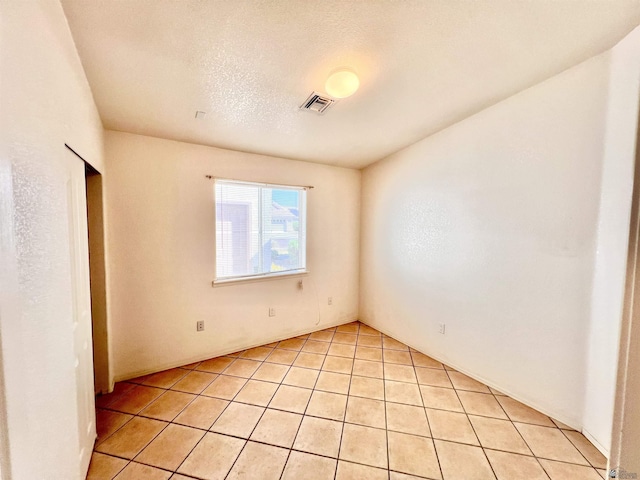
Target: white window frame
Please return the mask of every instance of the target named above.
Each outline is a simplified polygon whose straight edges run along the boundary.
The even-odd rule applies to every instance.
[[[282,278],[287,278],[295,276],[307,275],[309,272],[307,268],[307,192],[311,187],[291,185],[265,183],[213,177],[214,181],[213,191],[214,229],[214,277],[213,286],[218,286],[239,283],[243,283],[264,280]],[[262,188],[267,188],[285,190],[292,190],[305,192],[300,197],[300,203],[299,210],[302,214],[299,222],[299,244],[305,247],[300,249],[301,261],[303,267],[295,269],[284,271],[260,273],[236,276],[227,276],[218,278],[217,273],[217,242],[218,234],[217,230],[218,226],[216,188],[218,184],[245,185],[250,185]]]

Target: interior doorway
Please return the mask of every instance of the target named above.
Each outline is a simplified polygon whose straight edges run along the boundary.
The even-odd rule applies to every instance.
[[[87,206],[87,219],[89,246],[89,257],[91,296],[91,305],[95,394],[107,393],[112,389],[109,372],[109,353],[107,319],[105,268],[103,189],[103,178],[101,174],[85,161],[86,200]]]

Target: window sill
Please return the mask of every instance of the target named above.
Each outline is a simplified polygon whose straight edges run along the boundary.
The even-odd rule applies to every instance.
[[[250,283],[289,278],[296,277],[305,276],[311,273],[307,270],[296,270],[298,271],[279,273],[273,273],[257,276],[215,280],[212,283],[212,287],[216,288],[219,287]]]

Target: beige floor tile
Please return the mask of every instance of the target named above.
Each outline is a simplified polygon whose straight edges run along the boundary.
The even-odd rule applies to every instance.
[[[434,441],[443,474],[444,480],[495,480],[495,476],[481,448],[438,440]]]
[[[273,349],[266,347],[256,347],[244,351],[240,357],[242,358],[254,360],[259,361],[263,361],[272,353]]]
[[[245,378],[236,377],[224,375],[220,375],[201,393],[204,395],[228,400],[232,400],[242,388],[247,381]]]
[[[282,383],[288,385],[296,386],[306,388],[313,388],[319,375],[319,370],[297,367],[293,366],[288,372]]]
[[[408,346],[390,337],[383,337],[383,347],[384,349],[408,351],[409,350]]]
[[[588,463],[576,448],[563,434],[559,429],[528,424],[518,423],[513,423],[533,452],[537,457],[579,464],[588,465]]]
[[[181,366],[180,368],[189,370],[193,370],[197,368],[202,362],[199,361],[186,365]]]
[[[110,409],[125,413],[133,414],[137,414],[159,396],[164,393],[164,390],[157,388],[138,385],[124,393],[109,405]]]
[[[336,373],[351,374],[353,366],[353,359],[349,358],[331,356],[327,356],[323,365],[322,368],[323,371],[328,371]]]
[[[302,451],[336,458],[338,454],[343,423],[330,420],[306,416],[302,420],[301,425],[295,440],[293,448]]]
[[[281,383],[287,373],[289,369],[289,366],[272,363],[268,363],[264,362],[256,371],[251,378],[253,379],[272,382],[277,383]]]
[[[304,346],[305,340],[295,338],[291,339],[290,339],[279,342],[277,348],[283,349],[294,350],[298,351]]]
[[[601,478],[597,471],[591,467],[582,466],[541,459],[540,462],[547,473],[552,480],[601,480]]]
[[[100,409],[96,409],[96,422],[97,434],[96,445],[102,442],[126,423],[134,417],[131,415],[113,411]]]
[[[382,361],[383,354],[383,350],[380,348],[369,347],[358,345],[355,351],[355,359],[374,361],[378,362]]]
[[[326,354],[330,347],[330,343],[320,341],[308,340],[300,351],[308,353],[322,354],[322,355]]]
[[[309,337],[309,340],[331,342],[334,336],[334,331],[321,330],[321,331],[316,332],[312,333]]]
[[[345,415],[348,396],[344,395],[315,390],[312,395],[306,411],[306,415],[325,418],[333,420],[344,421]]]
[[[353,463],[340,460],[338,463],[335,480],[388,480],[388,471],[382,469]]]
[[[388,468],[387,455],[387,435],[385,430],[345,423],[341,443],[339,456],[340,460],[350,461],[376,467],[384,468]]]
[[[167,391],[139,413],[139,415],[166,421],[171,421],[189,404],[197,397],[189,393],[171,391]]]
[[[293,363],[293,366],[313,369],[320,370],[325,360],[325,355],[303,352],[301,352],[298,356]]]
[[[413,361],[413,365],[419,367],[426,367],[431,368],[444,369],[443,364],[432,358],[419,352],[411,352],[411,356]]]
[[[353,366],[353,375],[377,378],[381,379],[384,378],[383,363],[381,362],[356,359]]]
[[[422,480],[422,478],[402,473],[390,471],[389,474],[389,479],[392,480]]]
[[[491,417],[501,419],[508,420],[507,416],[500,405],[492,394],[486,394],[459,390],[457,393],[462,404],[467,413],[477,415]]]
[[[423,406],[419,388],[418,385],[408,383],[385,380],[385,395],[386,401],[411,405]]]
[[[389,466],[390,469],[409,474],[436,479],[441,478],[439,465],[432,439],[423,437],[394,432],[388,432]]]
[[[278,388],[278,384],[256,380],[249,380],[236,396],[233,401],[261,406],[267,406]]]
[[[430,408],[454,411],[459,412],[464,412],[455,390],[449,388],[428,386],[426,385],[420,385],[420,389],[425,407]]]
[[[466,415],[464,414],[440,410],[426,409],[427,415],[433,438],[436,439],[446,440],[474,445],[479,445],[478,440]]]
[[[575,431],[565,431],[564,433],[574,445],[591,464],[593,467],[601,469],[606,469],[607,465],[607,460],[603,454],[592,444],[589,441],[583,434]]]
[[[575,431],[575,429],[555,419],[551,418],[551,419],[557,427],[562,429],[564,430],[568,430]]]
[[[291,452],[283,473],[282,480],[334,480],[334,476],[336,469],[336,460],[306,453],[294,451]]]
[[[353,358],[355,354],[356,347],[354,345],[350,345],[338,343],[332,343],[328,351],[328,355],[342,357]]]
[[[356,345],[358,337],[358,335],[345,333],[336,333],[334,336],[332,341],[335,343],[345,344],[350,345]]]
[[[291,386],[281,385],[268,406],[271,408],[288,411],[295,413],[304,413],[310,398],[312,390]]]
[[[109,406],[114,402],[119,399],[123,396],[128,392],[137,387],[134,383],[119,382],[114,385],[114,391],[110,393],[102,395],[98,395],[96,398],[96,407],[103,408]]]
[[[206,372],[196,371],[192,371],[171,387],[172,390],[195,394],[199,394],[219,375]]]
[[[532,453],[514,426],[510,421],[478,416],[469,415],[470,420],[482,446],[487,448],[526,455],[532,455]]]
[[[351,423],[380,428],[386,428],[385,408],[384,401],[358,397],[354,397],[350,396],[348,400],[345,421]]]
[[[361,323],[360,325],[359,334],[364,335],[377,336],[381,337],[381,332],[367,325]]]
[[[454,388],[448,376],[446,371],[429,368],[419,367],[415,367],[415,371],[417,378],[419,384],[424,385],[439,387]]]
[[[292,447],[298,428],[302,420],[302,415],[277,410],[267,409],[249,439],[278,446],[288,448]]]
[[[286,365],[292,365],[298,355],[298,351],[284,350],[276,348],[267,358],[266,361],[267,362]]]
[[[384,400],[384,384],[383,380],[374,378],[355,376],[353,376],[351,380],[351,387],[349,391],[349,395],[380,400]]]
[[[174,473],[170,478],[169,480],[193,480],[193,477],[189,477],[176,473]]]
[[[385,362],[384,367],[384,378],[387,380],[399,381],[413,383],[417,383],[417,379],[414,370],[413,366],[390,364]]]
[[[232,466],[246,442],[243,440],[213,433],[207,433],[204,437],[178,469],[178,472],[184,474],[207,480],[223,480]]]
[[[547,476],[537,460],[533,457],[491,450],[484,450],[496,475],[499,480],[514,480],[518,479],[535,480],[549,480]]]
[[[261,362],[253,360],[238,358],[240,359],[235,360],[231,365],[224,370],[224,374],[238,377],[249,378],[254,374],[261,364]]]
[[[459,372],[449,371],[448,373],[451,381],[455,389],[459,390],[463,390],[476,392],[483,393],[490,393],[489,387]]]
[[[249,441],[241,453],[229,474],[226,480],[279,480],[288,457],[289,452],[285,449],[269,445],[265,445]]]
[[[176,470],[178,467],[205,434],[204,431],[179,425],[170,424],[139,454],[135,457],[135,461],[167,470]]]
[[[502,396],[497,397],[497,399],[511,420],[515,422],[534,424],[544,426],[555,427],[555,425],[549,417],[509,397]]]
[[[184,369],[176,368],[173,369],[167,370],[150,375],[146,376],[143,384],[149,386],[160,388],[168,389],[187,374],[190,372]]]
[[[491,392],[492,393],[497,396],[505,396],[507,395],[491,387],[489,387],[489,388]]]
[[[95,452],[92,455],[88,473],[86,480],[112,480],[127,464],[129,461]]]
[[[260,419],[265,409],[257,406],[231,402],[210,428],[211,431],[244,438],[248,438]]]
[[[336,328],[336,333],[346,333],[357,334],[359,326],[357,322],[352,322],[352,323],[341,325]]]
[[[396,364],[412,366],[413,365],[412,360],[410,353],[406,351],[392,350],[384,350],[383,358],[385,363],[389,363]]]
[[[115,480],[138,480],[142,479],[149,480],[168,480],[172,473],[164,470],[133,462],[128,464],[123,471],[115,477]]]
[[[166,427],[167,423],[151,419],[139,417],[135,417],[97,447],[97,451],[108,454],[130,459],[132,459]]]
[[[382,348],[382,336],[376,336],[358,335],[357,346],[370,347]]]
[[[387,429],[393,431],[422,436],[431,436],[430,430],[424,408],[416,406],[406,405],[386,402],[386,409]]]
[[[198,396],[195,400],[184,409],[172,422],[176,423],[202,429],[209,429],[216,420],[228,405],[229,401],[216,398],[212,398],[204,396]]]
[[[321,371],[317,382],[315,388],[317,390],[325,391],[334,393],[347,394],[349,391],[351,376],[347,374],[343,374]]]
[[[196,370],[204,371],[212,373],[222,373],[235,359],[228,357],[217,357],[201,362],[196,368]]]

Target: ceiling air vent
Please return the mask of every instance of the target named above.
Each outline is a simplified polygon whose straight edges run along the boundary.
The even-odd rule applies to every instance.
[[[323,96],[315,92],[313,92],[305,101],[299,108],[303,110],[307,110],[315,112],[319,114],[322,114],[336,101],[326,96]]]

